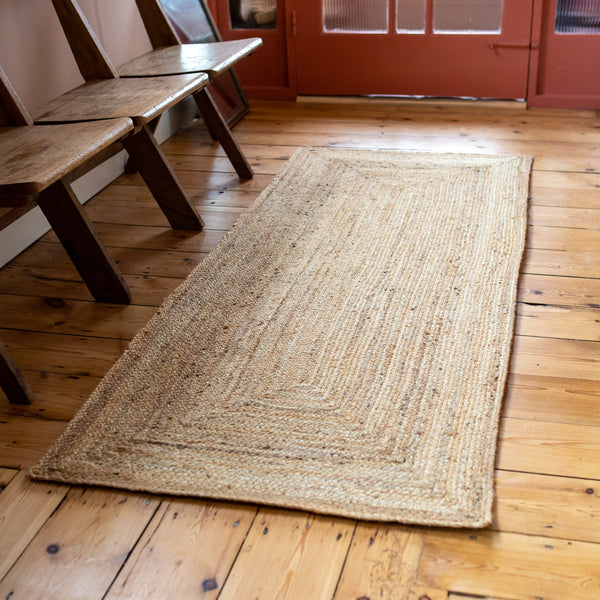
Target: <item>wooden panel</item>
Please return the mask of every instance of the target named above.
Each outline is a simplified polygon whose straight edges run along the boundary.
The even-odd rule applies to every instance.
[[[424,99],[379,98],[352,98],[318,97],[301,99],[296,105],[282,102],[275,103],[256,100],[252,102],[253,111],[270,111],[272,120],[277,120],[284,114],[297,114],[300,118],[304,115],[320,116],[324,113],[335,114],[342,120],[357,115],[361,117],[366,115],[370,120],[390,114],[395,117],[401,116],[408,112],[416,115],[443,114],[467,121],[481,117],[495,119],[501,114],[504,119],[510,119],[516,115],[520,115],[542,119],[551,119],[556,123],[565,121],[589,119],[591,123],[595,117],[594,112],[587,110],[531,110],[522,103],[495,101],[474,102],[470,100]],[[339,110],[341,104],[344,110]]]
[[[54,298],[22,297],[0,293],[0,327],[13,328],[23,330],[74,335],[92,333],[86,323],[97,321],[92,334],[96,337],[117,338],[130,341],[137,332],[156,312],[155,307],[141,306],[125,306]]]
[[[462,136],[458,125],[454,135],[440,136],[433,135],[427,136],[404,134],[400,132],[390,133],[376,125],[370,125],[361,132],[347,133],[339,133],[332,128],[331,134],[321,126],[316,125],[313,132],[287,132],[277,124],[273,124],[268,128],[263,127],[261,131],[252,131],[246,128],[244,123],[236,131],[236,139],[252,157],[252,145],[280,147],[288,147],[288,152],[299,146],[320,146],[393,149],[409,151],[469,152],[511,153],[533,155],[535,159],[533,167],[534,171],[578,172],[589,170],[594,173],[599,167],[595,158],[600,152],[600,145],[596,140],[592,143],[560,142],[550,145],[543,141],[527,140],[519,141],[481,137]],[[165,145],[165,151],[171,151],[172,145]]]
[[[2,542],[0,549],[0,580],[5,575],[46,521],[63,500],[69,490],[69,486],[51,483],[35,482],[29,479],[25,471],[20,471],[0,496],[0,538]]]
[[[593,308],[600,308],[600,279],[590,279],[570,277],[560,277],[544,275],[523,274],[519,282],[519,301],[524,302],[562,306],[587,306]]]
[[[496,132],[496,137],[505,137],[513,133],[535,132],[537,136],[560,139],[562,135],[569,135],[568,131],[588,130],[595,118],[594,112],[587,110],[532,110],[522,103],[488,100],[481,102],[437,99],[363,98],[359,99],[306,97],[294,104],[253,101],[249,121],[261,120],[269,123],[310,121],[319,124],[325,129],[336,131],[336,124],[357,123],[363,125],[363,131],[374,123],[388,126],[412,121],[421,132],[420,123],[426,131],[427,124],[432,122],[450,125],[455,133],[464,131],[471,127],[485,124]],[[566,131],[555,131],[559,123]]]
[[[530,305],[520,303],[517,309],[518,317],[515,331],[520,335],[576,340],[600,341],[600,309]]]
[[[142,277],[150,276],[183,279],[189,274],[193,267],[205,257],[211,244],[221,239],[225,232],[207,234],[203,245],[204,251],[165,250],[158,252],[153,248],[143,249],[111,246],[110,251],[121,269],[131,280],[131,275]],[[3,281],[3,271],[12,267],[21,268],[26,274],[30,273],[44,283],[45,271],[48,271],[51,285],[53,273],[60,275],[64,272],[69,272],[66,284],[72,285],[75,271],[61,246],[56,242],[39,242],[32,248],[27,250],[12,261],[7,267],[0,270],[0,280]],[[131,234],[129,239],[135,244],[153,246],[152,237],[146,229],[137,229],[127,226],[121,231]],[[171,236],[165,232],[167,247],[171,247]],[[116,231],[112,237],[117,241]],[[154,245],[158,245],[160,241],[154,240]],[[159,236],[163,237],[163,231],[159,231]],[[87,298],[92,298],[88,293]]]
[[[34,538],[0,585],[0,597],[9,597],[13,600],[41,600],[100,599],[123,565],[134,545],[159,505],[158,499],[149,495],[128,494],[103,490],[89,490],[74,488],[69,493],[63,503]]]
[[[167,248],[171,250],[197,252],[209,252],[225,234],[226,230],[206,230],[198,232],[176,231],[167,227],[161,228],[132,225],[106,224],[98,223],[95,228],[107,247],[132,247],[146,249],[163,250]],[[58,241],[52,231],[41,238],[45,241]],[[111,251],[114,257],[116,252]]]
[[[192,152],[202,152],[202,146],[198,147],[197,143],[195,144],[183,142],[169,144],[168,141],[163,147],[168,157],[171,164],[178,170],[212,171],[231,174],[234,174],[234,168],[229,160],[219,155],[217,148],[213,156],[194,156]],[[279,159],[273,159],[247,156],[251,166],[255,172],[261,175],[275,175],[284,165],[284,161]],[[184,151],[183,155],[180,150]],[[193,144],[196,148],[192,148]]]
[[[408,109],[391,109],[383,114],[381,110],[369,115],[369,107],[365,106],[364,113],[347,118],[336,118],[336,110],[331,104],[329,109],[318,116],[290,114],[280,116],[275,123],[272,118],[264,118],[264,113],[253,109],[244,123],[244,130],[258,132],[284,131],[296,134],[314,133],[320,131],[336,134],[352,134],[366,135],[367,131],[366,125],[375,121],[378,128],[384,135],[398,135],[426,137],[447,137],[453,135],[471,139],[494,139],[513,142],[539,142],[543,140],[566,143],[598,143],[598,133],[590,127],[589,119],[570,120],[569,125],[565,122],[561,128],[557,129],[553,118],[532,118],[517,111],[506,111],[503,120],[494,119],[491,115],[483,115],[478,112],[477,116],[457,118],[457,114],[420,113],[411,115]]]
[[[530,249],[525,251],[525,261],[522,267],[522,272],[532,274],[541,274],[568,277],[591,278],[597,277],[598,271],[598,255],[584,251],[580,252],[539,249]]]
[[[575,208],[556,206],[538,206],[534,205],[530,207],[529,214],[530,223],[536,226],[562,227],[582,229],[600,229],[600,210],[597,208]]]
[[[426,587],[419,585],[415,585],[410,591],[409,600],[448,600],[449,596],[447,590],[435,589],[430,587]],[[493,600],[491,599],[485,599],[488,600]],[[476,600],[481,600],[480,598]]]
[[[9,483],[19,472],[19,470],[0,467],[0,494],[4,491],[6,487]]]
[[[449,593],[447,597],[450,600],[482,600],[482,596],[474,596],[470,595],[460,594]],[[501,600],[497,598],[493,598],[489,596],[485,596],[485,600]],[[513,599],[503,598],[502,600],[515,600]]]
[[[520,419],[552,421],[577,424],[600,426],[600,380],[587,380],[562,377],[527,375],[513,373],[509,376],[506,397],[504,403],[504,416]]]
[[[335,600],[362,598],[393,599],[407,597],[414,586],[423,548],[424,530],[389,524],[362,523],[358,522],[335,595]]]
[[[22,268],[13,263],[4,267],[0,271],[0,289],[9,294],[34,296],[52,299],[73,300],[81,300],[92,301],[91,295],[80,279],[74,267],[69,270],[68,265],[64,269],[36,267],[28,267]],[[134,275],[127,273],[126,279],[134,297],[136,305],[158,307],[191,270],[194,264],[194,259],[201,260],[202,255],[192,257],[180,256],[180,261],[185,269],[181,277],[158,277],[150,275]],[[168,267],[164,267],[164,261],[159,261],[156,254],[148,250],[147,254],[155,257],[154,261],[149,260],[143,268],[138,268],[137,273],[149,268],[149,263],[163,262],[163,271],[169,272]],[[133,261],[129,260],[126,264],[131,265]]]
[[[215,172],[209,172],[185,170],[179,170],[177,174],[183,186],[193,194],[194,190],[201,189],[224,190],[245,190],[249,192],[261,192],[272,179],[271,175],[258,175],[247,181],[242,181],[235,175],[229,173]],[[139,175],[128,173],[121,176],[115,183],[129,185],[141,185],[142,181]]]
[[[515,471],[576,477],[587,479],[600,479],[600,438],[597,427],[589,426],[503,418],[499,438],[500,442],[496,463],[499,469]]]
[[[592,525],[600,519],[600,485],[597,480],[575,479],[567,477],[557,477],[526,473],[501,471],[496,472],[496,490],[497,500],[495,506],[493,528],[499,530],[598,543],[600,542],[600,528]]]
[[[31,405],[23,406],[5,406],[5,413],[16,416],[38,417],[51,420],[68,421],[73,418],[76,412],[93,391],[99,382],[101,378],[81,375],[69,375],[37,370],[28,370],[24,373],[34,392],[35,400]]]
[[[203,600],[216,599],[257,512],[257,507],[235,504],[215,503],[198,500],[177,499],[164,504],[152,520],[124,568],[110,589],[106,600],[146,598],[193,598],[202,596]]]
[[[149,190],[144,185],[127,185],[123,184],[118,186],[110,186],[106,188],[85,205],[88,212],[104,206],[114,206],[117,211],[124,211],[128,208],[132,210],[144,207],[156,213],[156,203]],[[220,189],[208,190],[196,190],[190,197],[197,209],[204,211],[218,210],[219,209],[234,212],[239,212],[249,207],[259,195],[259,191],[254,191],[243,189],[232,190]],[[227,173],[227,169],[211,167],[210,163],[226,159],[211,157],[203,158],[207,163],[207,169]],[[180,168],[180,158],[186,159],[178,155],[168,155],[170,163],[176,168]],[[182,169],[183,170],[195,170],[188,168]],[[164,220],[160,225],[164,225]]]
[[[566,340],[559,340],[522,336],[517,336],[514,341],[512,359],[510,369],[510,373],[541,376],[575,378],[597,381],[600,370],[600,345],[595,342]]]
[[[558,250],[566,252],[588,253],[592,253],[596,254],[600,252],[600,230],[586,230],[580,229],[537,226],[528,230],[527,243],[527,248],[537,248],[547,250]],[[593,255],[589,257],[597,263],[597,257]]]
[[[579,208],[587,208],[598,209],[598,204],[600,197],[600,176],[593,172],[598,170],[598,166],[594,167],[589,167],[587,172],[558,172],[546,171],[533,173],[531,183],[532,203],[537,205],[560,206]]]
[[[23,370],[40,370],[49,372],[60,373],[72,376],[89,375],[96,377],[102,377],[127,347],[129,341],[116,339],[68,336],[34,332],[21,332],[14,330],[2,330],[1,336],[6,342],[18,363]]]
[[[237,600],[241,598],[250,598],[258,600],[311,598],[311,600],[330,599],[333,595],[338,578],[351,541],[354,522],[347,520],[296,512],[285,512],[272,509],[261,509],[224,586],[218,600]],[[263,575],[269,573],[268,578]]]
[[[426,537],[419,576],[421,584],[478,596],[488,596],[518,600],[535,600],[541,598],[548,600],[586,600],[600,595],[600,548],[598,544],[550,539],[543,537],[485,531],[477,532],[432,531]]]
[[[165,220],[162,213],[144,205],[133,206],[127,204],[122,201],[120,206],[106,202],[87,208],[87,212],[94,221],[106,223],[135,223],[140,225],[161,227],[165,225]],[[245,208],[217,207],[207,207],[201,206],[198,211],[202,217],[206,228],[216,230],[229,230],[244,212]]]
[[[64,430],[66,423],[58,421],[43,420],[17,416],[3,416],[0,420],[0,464],[5,467],[20,468],[29,468],[43,456],[49,446]]]

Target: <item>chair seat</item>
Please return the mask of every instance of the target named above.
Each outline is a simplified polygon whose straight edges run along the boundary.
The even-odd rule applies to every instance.
[[[248,39],[218,42],[176,45],[159,48],[137,57],[118,68],[118,72],[121,77],[157,76],[164,75],[203,72],[208,73],[211,79],[230,69],[240,59],[252,53],[262,45],[262,40],[258,38],[248,38]]]
[[[12,206],[25,203],[27,197],[42,191],[133,130],[133,123],[128,117],[87,123],[75,123],[47,126],[24,126],[0,127],[0,206]]]
[[[54,99],[40,107],[34,117],[35,123],[60,123],[78,121],[89,121],[122,117],[130,117],[136,125],[144,125],[193,93],[204,87],[210,80],[206,73],[194,73],[150,78],[120,78],[90,81]]]

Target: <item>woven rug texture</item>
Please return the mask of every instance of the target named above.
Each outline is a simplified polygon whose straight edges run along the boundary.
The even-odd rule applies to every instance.
[[[32,477],[72,483],[95,484],[151,492],[253,502],[363,519],[461,527],[483,527],[491,522],[495,455],[499,419],[513,336],[518,274],[525,242],[530,158],[521,156],[412,153],[394,151],[300,148],[234,228],[162,306],[101,383],[45,457],[31,471]]]

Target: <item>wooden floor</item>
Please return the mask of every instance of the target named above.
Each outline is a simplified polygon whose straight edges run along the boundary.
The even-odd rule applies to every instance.
[[[255,179],[240,183],[220,148],[211,142],[201,123],[193,124],[163,145],[207,223],[205,232],[172,232],[137,175],[124,175],[85,206],[134,291],[134,303],[127,307],[94,303],[51,232],[0,270],[0,335],[34,388],[37,402],[25,410],[13,408],[0,395],[0,600],[95,598],[360,600],[399,599],[430,600],[488,598],[510,600],[592,600],[600,598],[600,118],[592,111],[527,111],[515,105],[390,102],[312,103],[258,103],[234,132],[256,171]],[[25,470],[41,455],[163,299],[214,246],[300,144],[458,152],[514,152],[534,155],[528,243],[520,284],[517,331],[504,410],[497,463],[497,498],[493,525],[485,530],[452,530],[360,522],[270,508],[29,482]]]

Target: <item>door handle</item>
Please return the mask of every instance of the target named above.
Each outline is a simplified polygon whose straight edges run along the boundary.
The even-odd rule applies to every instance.
[[[488,45],[490,49],[494,50],[497,48],[528,48],[535,49],[539,47],[539,42],[519,41],[513,41],[493,40],[489,40]]]

